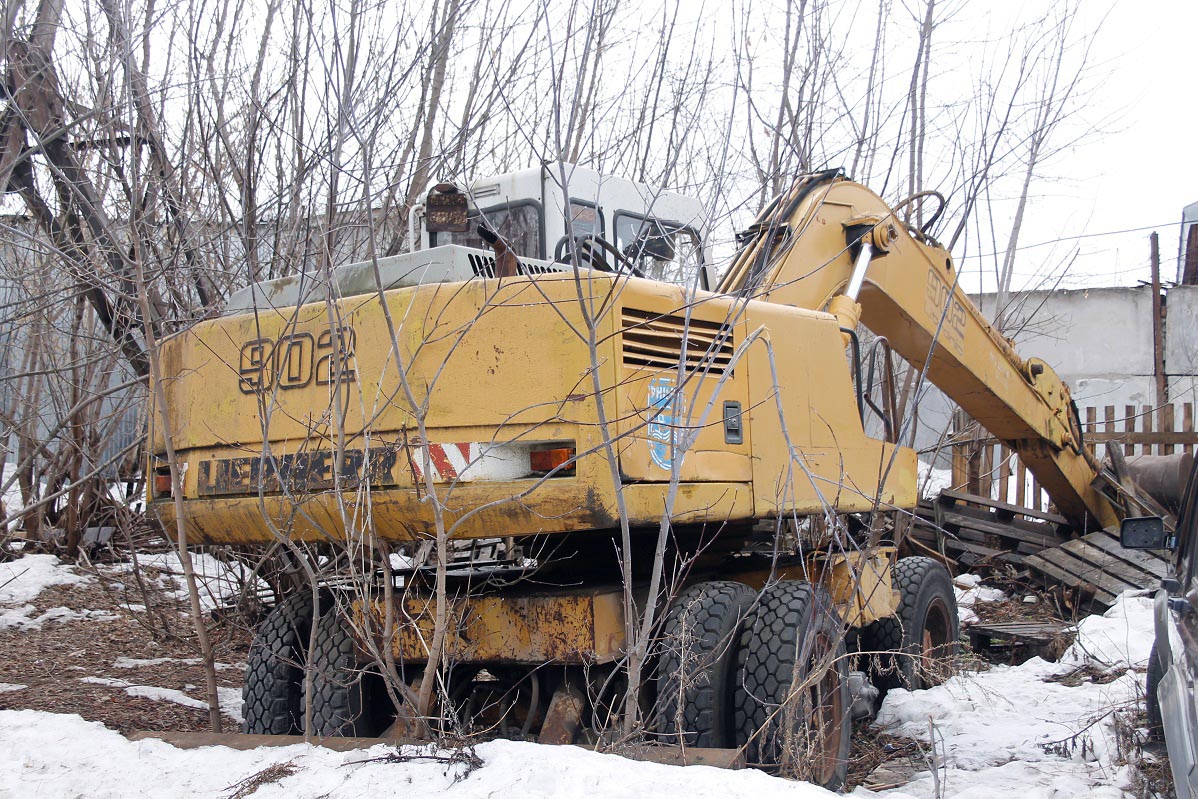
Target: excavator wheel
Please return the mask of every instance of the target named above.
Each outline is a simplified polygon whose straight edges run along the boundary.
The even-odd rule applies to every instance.
[[[376,668],[359,660],[351,627],[339,608],[333,607],[322,615],[314,635],[311,676],[313,733],[322,737],[377,737],[389,727],[395,718],[394,706],[387,691],[384,679]]]
[[[273,609],[257,629],[248,657],[243,688],[243,732],[250,734],[298,734],[303,732],[303,667],[312,622],[312,593],[300,592],[288,596]]]
[[[908,557],[898,561],[893,570],[894,585],[901,595],[899,607],[895,615],[872,623],[862,630],[862,649],[874,664],[873,682],[884,691],[898,686],[914,690],[939,685],[950,676],[953,662],[959,653],[959,620],[951,576],[942,563],[926,557]]]
[[[828,592],[821,586],[795,581],[783,581],[767,587],[746,620],[740,637],[735,698],[737,744],[748,743],[748,759],[754,763],[835,791],[842,786],[847,775],[851,729],[848,666],[843,626]]]
[[[733,745],[733,716],[730,700],[735,672],[735,651],[742,620],[755,599],[755,592],[743,584],[729,581],[697,583],[679,595],[665,616],[657,666],[657,686],[656,727],[665,742],[698,747],[726,748]]]

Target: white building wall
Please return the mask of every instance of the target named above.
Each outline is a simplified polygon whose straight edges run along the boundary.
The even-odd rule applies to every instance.
[[[1004,327],[1022,357],[1039,357],[1052,365],[1067,383],[1079,408],[1115,406],[1155,407],[1156,394],[1153,364],[1152,305],[1151,286],[1124,288],[1105,288],[1033,292],[1015,297],[1005,304]],[[1195,401],[1198,385],[1198,286],[1175,286],[1166,293],[1165,356],[1171,402]],[[953,404],[933,388],[920,403],[920,426],[915,444],[920,449],[931,448],[950,423]],[[996,295],[982,294],[973,298],[989,319],[996,318]],[[937,465],[947,465],[942,458]]]

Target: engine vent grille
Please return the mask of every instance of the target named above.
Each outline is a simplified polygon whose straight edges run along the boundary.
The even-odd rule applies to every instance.
[[[733,336],[728,328],[718,323],[669,314],[661,314],[629,308],[623,308],[622,354],[624,366],[639,368],[648,367],[662,369],[677,368],[682,354],[684,338],[686,343],[685,368],[689,371],[703,371],[717,375],[722,374],[729,368],[734,350]]]
[[[494,277],[495,258],[491,256],[485,256],[469,253],[468,260],[475,275],[482,278],[490,278]],[[545,274],[557,273],[563,270],[540,264],[532,264],[521,261],[517,261],[517,272],[522,275]]]

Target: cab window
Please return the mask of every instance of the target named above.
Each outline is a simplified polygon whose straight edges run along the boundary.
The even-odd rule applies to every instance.
[[[572,199],[570,203],[571,223],[571,229],[575,237],[590,235],[604,236],[604,228],[602,212],[592,204]]]
[[[622,213],[615,216],[615,244],[647,278],[684,286],[693,284],[698,278],[700,288],[707,288],[704,281],[702,247],[698,234],[691,228],[671,222]]]
[[[541,258],[541,210],[534,202],[507,204],[470,212],[469,219],[469,230],[462,233],[445,232],[430,234],[430,246],[453,244],[486,250],[492,249],[476,232],[482,219],[503,238],[517,255],[529,258]]]

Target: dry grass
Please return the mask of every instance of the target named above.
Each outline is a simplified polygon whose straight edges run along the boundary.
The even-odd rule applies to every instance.
[[[1117,764],[1130,766],[1131,774],[1128,792],[1137,799],[1175,799],[1176,795],[1168,756],[1164,743],[1150,739],[1147,733],[1147,715],[1142,706],[1133,710],[1116,712],[1114,724],[1118,753]]]
[[[45,621],[40,629],[0,629],[0,682],[26,685],[24,689],[0,693],[0,709],[30,709],[58,713],[73,713],[126,734],[139,730],[206,731],[207,711],[143,697],[131,697],[122,688],[83,682],[86,677],[112,678],[133,684],[179,690],[194,699],[203,700],[204,671],[198,660],[184,603],[157,589],[148,598],[152,612],[138,608],[146,603],[140,595],[127,592],[123,582],[132,586],[132,578],[122,573],[119,580],[99,579],[84,585],[51,586],[31,602],[38,614],[60,606],[75,610],[105,611],[116,618]],[[249,641],[249,632],[229,622],[218,627],[214,636],[218,662],[237,666],[217,670],[219,685],[239,688]],[[165,661],[120,669],[113,664],[120,658]]]
[[[229,788],[233,791],[227,799],[245,799],[253,794],[261,787],[278,782],[295,773],[297,769],[293,762],[273,764]]]
[[[890,735],[879,730],[871,724],[860,724],[854,729],[848,773],[845,784],[845,791],[850,792],[860,785],[875,791],[899,786],[899,782],[892,783],[885,775],[878,775],[879,769],[889,765],[896,766],[898,771],[914,773],[927,768],[927,750],[926,745],[914,739]]]

